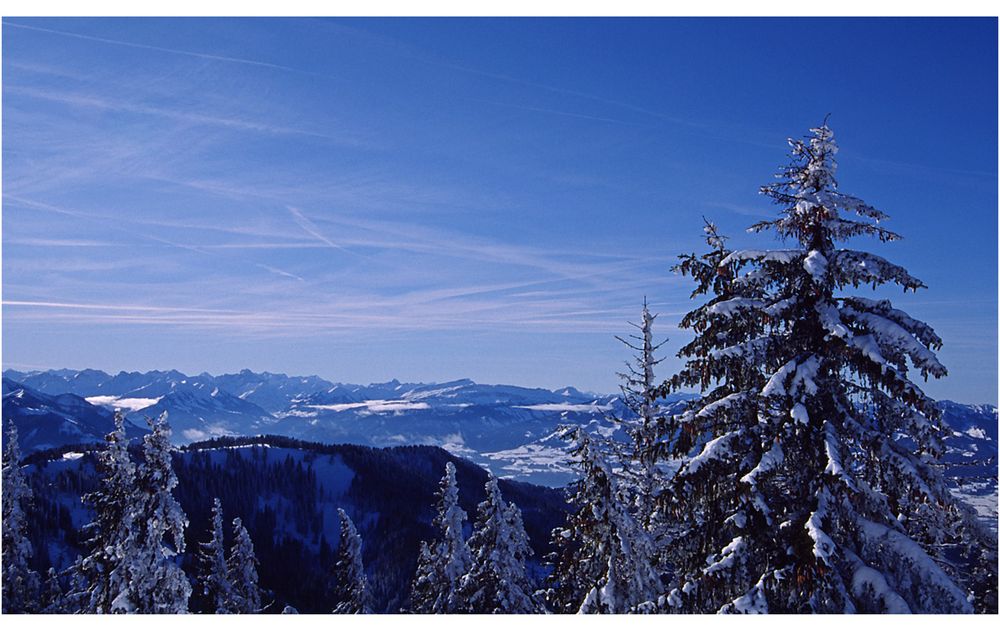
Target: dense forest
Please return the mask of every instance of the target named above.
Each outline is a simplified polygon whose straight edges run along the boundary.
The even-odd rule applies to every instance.
[[[226,522],[238,517],[251,537],[257,560],[263,612],[279,612],[289,604],[302,613],[330,612],[337,600],[333,572],[337,561],[339,525],[335,507],[343,507],[358,517],[358,529],[369,544],[362,548],[363,563],[367,570],[373,611],[394,611],[408,607],[409,585],[416,570],[420,541],[433,538],[434,492],[448,462],[459,470],[461,505],[471,515],[485,495],[486,471],[437,447],[404,447],[380,449],[350,445],[321,445],[278,436],[248,438],[220,438],[193,444],[173,453],[172,464],[178,480],[174,493],[189,522],[184,534],[186,554],[180,555],[180,566],[193,578],[202,570],[198,551],[211,532],[213,499],[218,497]],[[27,523],[30,544],[38,553],[31,558],[30,568],[44,577],[51,566],[65,573],[87,545],[81,528],[90,516],[78,499],[98,489],[97,445],[78,445],[34,453],[23,460],[34,499]],[[515,501],[524,513],[525,530],[538,547],[528,569],[539,577],[543,555],[549,552],[548,533],[561,522],[565,507],[561,492],[522,483],[499,481],[505,497]],[[191,612],[214,611],[202,590],[194,589],[189,605]],[[228,550],[234,534],[227,528],[223,536]],[[81,453],[79,459],[63,460],[63,453]],[[135,445],[129,452],[137,462],[142,455]]]

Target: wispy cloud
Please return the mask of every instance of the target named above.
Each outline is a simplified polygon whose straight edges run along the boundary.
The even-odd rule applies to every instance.
[[[178,55],[213,61],[251,66],[261,68],[267,68],[300,74],[315,75],[319,74],[278,64],[249,59],[157,46],[108,38],[99,37],[66,31],[34,26],[3,20],[2,24],[6,26],[93,42]]]
[[[120,304],[104,304],[69,302],[54,302],[11,300],[3,299],[2,304],[7,306],[26,307],[35,307],[57,309],[69,309],[129,312],[133,311],[163,313],[191,312],[204,313],[232,313],[232,311],[213,309],[204,309],[181,307],[174,307],[152,306]]]
[[[305,279],[299,276],[272,266],[261,263],[256,263],[255,265],[260,268],[279,276],[296,280],[300,282],[305,282]]]
[[[56,322],[80,324],[130,325],[209,330],[223,329],[236,333],[273,336],[305,338],[337,332],[377,332],[463,330],[506,331],[529,330],[571,332],[614,332],[621,329],[621,317],[627,317],[627,309],[598,311],[576,310],[557,302],[504,305],[493,303],[486,305],[465,304],[458,311],[453,307],[445,309],[338,311],[325,308],[321,311],[282,310],[236,311],[124,305],[46,302],[4,300],[4,318],[14,322]]]
[[[304,215],[302,211],[295,207],[289,206],[287,208],[294,220],[305,232],[331,248],[346,252],[351,252],[348,249],[328,238],[319,230],[311,220]]]
[[[124,244],[114,242],[93,240],[73,239],[33,238],[5,238],[3,241],[5,245],[12,246],[75,248],[85,248],[98,247],[102,248],[113,247],[119,247]]]
[[[187,110],[150,106],[123,100],[103,98],[98,96],[50,89],[42,89],[13,85],[5,83],[3,92],[27,97],[55,102],[74,107],[116,111],[140,115],[163,117],[191,124],[206,125],[271,134],[304,136],[356,146],[364,145],[359,141],[340,136],[266,123],[247,118],[230,117],[201,114]]]

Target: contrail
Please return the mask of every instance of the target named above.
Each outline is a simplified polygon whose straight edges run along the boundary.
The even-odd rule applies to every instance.
[[[248,59],[203,53],[124,41],[87,35],[65,31],[15,23],[3,20],[2,25],[18,28],[53,34],[85,40],[108,44],[162,52],[172,54],[188,56],[202,59],[262,67],[308,75],[329,76],[282,65]]]

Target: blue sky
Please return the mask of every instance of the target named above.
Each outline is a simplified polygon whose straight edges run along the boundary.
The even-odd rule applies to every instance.
[[[896,244],[854,243],[904,265],[930,287],[916,294],[889,293],[898,305],[932,324],[946,341],[940,355],[952,374],[925,387],[934,396],[969,402],[997,401],[997,26],[995,20],[705,19],[446,20],[334,19],[7,19],[3,22],[3,367],[92,367],[115,371],[173,368],[191,372],[251,369],[314,374],[341,381],[476,379],[480,381],[611,391],[626,354],[612,335],[626,333],[647,295],[670,356],[689,336],[675,325],[690,307],[688,283],[668,270],[680,252],[701,250],[701,216],[711,217],[738,246],[773,246],[770,236],[745,234],[746,226],[775,212],[757,191],[786,160],[785,137],[802,135],[828,113],[840,144],[840,186],[891,214],[890,227],[906,237]],[[672,358],[660,366],[663,376],[679,365]]]

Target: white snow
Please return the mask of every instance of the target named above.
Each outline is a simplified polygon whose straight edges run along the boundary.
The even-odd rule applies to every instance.
[[[764,305],[762,301],[745,298],[734,298],[729,300],[721,301],[712,305],[707,308],[707,313],[725,317],[729,317],[741,310],[746,310],[757,309]]]
[[[763,575],[756,585],[744,595],[736,599],[728,606],[722,609],[727,610],[731,609],[737,613],[748,614],[767,614],[769,610],[765,594],[764,579]]]
[[[828,262],[825,256],[817,250],[811,250],[803,261],[803,266],[807,273],[809,273],[817,283],[822,283],[827,269]]]
[[[889,319],[876,314],[858,311],[846,305],[842,310],[843,314],[854,319],[858,323],[864,326],[877,341],[877,346],[883,346],[890,349],[896,349],[910,356],[917,367],[926,369],[933,374],[940,376],[946,374],[945,368],[938,362],[936,355],[925,346],[916,340],[912,334],[899,324]]]
[[[887,364],[873,335],[860,335],[849,339],[848,344],[856,348],[864,355],[877,364],[881,366],[884,371]]]
[[[719,263],[719,267],[724,267],[734,262],[746,260],[769,261],[788,263],[805,254],[802,250],[757,250],[747,249],[732,252]]]
[[[796,403],[790,411],[790,416],[797,422],[804,424],[808,424],[809,420],[809,416],[806,407],[801,403]]]
[[[704,571],[707,574],[712,574],[724,570],[731,569],[737,558],[746,548],[746,544],[741,536],[737,536],[721,550],[718,560],[709,565]]]
[[[757,477],[762,474],[774,469],[784,461],[784,453],[779,442],[775,442],[773,446],[763,455],[755,468],[741,478],[741,481],[755,487]]]
[[[314,409],[338,412],[355,409],[363,409],[372,413],[397,412],[409,410],[421,410],[431,408],[428,403],[420,401],[396,400],[369,400],[364,402],[337,404],[309,405],[307,407]]]
[[[805,525],[805,527],[811,539],[814,541],[813,552],[816,558],[825,562],[827,565],[832,567],[832,557],[836,547],[835,543],[822,528],[822,520],[826,513],[826,492],[824,488],[821,494],[819,506],[816,511],[812,512]]]
[[[723,435],[706,443],[704,447],[700,453],[689,461],[684,471],[688,474],[696,473],[701,466],[713,460],[724,458],[730,454],[729,444],[742,433],[737,430]]]
[[[882,573],[863,564],[855,570],[851,580],[851,590],[856,599],[864,596],[866,589],[870,589],[876,597],[880,599],[885,607],[885,613],[896,614],[906,614],[913,613],[901,596],[889,587]]]
[[[840,319],[840,314],[837,308],[828,302],[823,301],[815,304],[815,310],[824,329],[835,337],[844,338],[850,337],[850,332]]]
[[[709,417],[719,411],[730,408],[734,404],[742,401],[746,399],[746,393],[739,392],[728,395],[720,399],[705,406],[697,412],[696,417],[701,418]]]
[[[951,606],[955,612],[972,613],[972,608],[965,593],[957,586],[938,564],[934,562],[918,544],[904,534],[860,517],[857,522],[861,529],[861,533],[868,544],[883,545],[895,552],[903,560],[911,565],[927,588],[936,587],[952,600]]]
[[[796,360],[790,360],[771,376],[760,393],[762,397],[779,396],[784,396],[786,393],[783,381],[792,373],[796,366]]]
[[[613,406],[593,403],[589,404],[551,403],[538,404],[518,406],[511,406],[515,408],[539,411],[561,412],[600,413],[610,411]]]
[[[92,405],[104,407],[111,409],[119,409],[133,411],[141,410],[154,405],[160,401],[163,397],[151,398],[124,398],[111,395],[96,396],[86,397],[86,401]]]
[[[842,478],[850,488],[854,488],[853,481],[847,474],[841,461],[839,441],[832,423],[828,421],[824,422],[825,447],[827,455],[827,464],[825,468],[825,472],[837,477]]]

